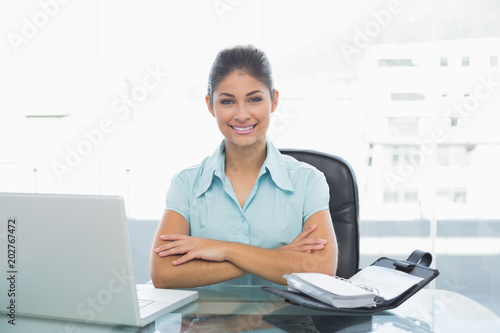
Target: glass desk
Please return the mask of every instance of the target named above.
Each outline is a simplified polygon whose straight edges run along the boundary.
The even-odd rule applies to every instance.
[[[424,289],[417,293],[396,309],[376,313],[372,316],[366,315],[349,315],[318,311],[289,304],[278,297],[263,291],[258,287],[236,286],[232,287],[221,287],[215,290],[199,288],[199,300],[161,318],[144,328],[118,327],[18,316],[15,326],[9,325],[4,317],[0,323],[0,332],[84,333],[89,332],[101,333],[106,332],[219,332],[392,332],[474,332],[479,333],[500,332],[500,318],[494,313],[480,304],[452,291]]]

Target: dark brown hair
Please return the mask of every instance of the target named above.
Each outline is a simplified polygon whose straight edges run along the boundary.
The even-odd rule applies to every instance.
[[[236,70],[241,71],[253,77],[266,85],[270,92],[272,99],[274,95],[274,83],[273,83],[271,66],[270,62],[264,52],[252,45],[241,45],[221,50],[217,55],[213,63],[209,74],[208,87],[208,94],[210,98],[210,103],[213,104],[213,92],[221,81],[231,73]]]

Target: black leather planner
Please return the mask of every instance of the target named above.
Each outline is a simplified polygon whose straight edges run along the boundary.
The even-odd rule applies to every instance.
[[[410,288],[406,290],[395,298],[386,301],[384,300],[378,302],[373,306],[350,308],[335,307],[298,291],[266,286],[261,288],[265,291],[281,297],[292,304],[318,310],[346,313],[361,314],[368,314],[390,309],[395,308],[404,302],[413,295],[424,287],[431,281],[439,275],[439,270],[429,267],[432,261],[432,254],[421,250],[416,250],[405,260],[400,260],[383,257],[381,257],[369,266],[377,266],[395,270],[421,278],[421,280]]]

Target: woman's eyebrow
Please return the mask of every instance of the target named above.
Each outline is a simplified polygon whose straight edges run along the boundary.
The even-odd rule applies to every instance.
[[[259,92],[264,93],[260,90],[256,90],[251,92],[246,94],[247,97],[254,94]]]
[[[223,93],[221,93],[217,96],[220,97],[222,95],[226,95],[226,96],[234,98],[235,96],[231,94],[222,92]]]
[[[250,92],[246,94],[246,98],[247,97],[256,93],[263,93],[263,91],[261,90],[256,90],[251,92]],[[229,96],[227,97],[235,98],[235,95],[228,93],[223,92],[218,95],[219,98],[222,95]]]

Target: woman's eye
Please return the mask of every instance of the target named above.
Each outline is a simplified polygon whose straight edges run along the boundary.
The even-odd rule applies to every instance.
[[[250,102],[255,102],[253,103],[258,102],[262,101],[262,98],[261,97],[255,97],[251,99],[250,98]]]
[[[232,100],[228,99],[223,99],[225,100],[221,100],[220,103],[224,105],[232,104],[233,102]]]

